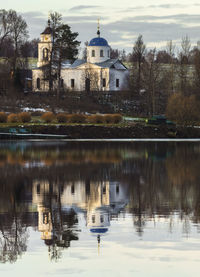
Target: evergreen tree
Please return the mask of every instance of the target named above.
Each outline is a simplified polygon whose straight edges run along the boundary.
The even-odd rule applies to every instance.
[[[52,86],[53,85],[51,85],[55,76],[56,76],[57,82],[57,93],[58,97],[60,95],[61,79],[61,74],[62,64],[64,60],[74,60],[76,57],[78,53],[78,48],[80,44],[80,42],[76,40],[78,33],[76,32],[72,32],[70,26],[66,24],[62,23],[62,18],[61,14],[54,12],[56,13],[51,13],[50,18],[50,26],[52,30],[52,48],[50,60],[49,65],[49,85],[50,91]],[[56,68],[56,74],[53,73],[55,73],[53,69],[55,66]]]

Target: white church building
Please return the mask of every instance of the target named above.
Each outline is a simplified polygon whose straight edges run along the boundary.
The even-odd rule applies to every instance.
[[[73,63],[67,61],[62,63],[61,78],[61,88],[70,91],[117,91],[127,89],[129,76],[129,71],[123,63],[118,59],[110,59],[111,49],[106,39],[102,38],[98,26],[97,36],[90,41],[87,47],[87,60],[76,59]],[[44,75],[44,68],[48,65],[52,48],[52,31],[49,25],[40,36],[40,41],[38,45],[38,57],[37,68],[32,69],[32,88],[34,92],[49,91],[49,82]],[[51,87],[56,88],[56,81]]]

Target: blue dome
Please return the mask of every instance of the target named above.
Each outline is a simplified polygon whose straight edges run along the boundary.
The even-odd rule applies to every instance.
[[[106,39],[99,37],[95,37],[97,38],[94,38],[90,41],[89,46],[108,46],[108,44],[107,40],[104,40]]]

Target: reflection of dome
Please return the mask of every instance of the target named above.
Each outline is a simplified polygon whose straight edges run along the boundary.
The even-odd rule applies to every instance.
[[[90,41],[89,46],[109,46],[107,40],[104,40],[106,39],[99,37],[95,37],[97,38],[94,38]]]
[[[99,234],[106,233],[108,230],[108,228],[92,228],[89,230],[93,233],[97,233]]]

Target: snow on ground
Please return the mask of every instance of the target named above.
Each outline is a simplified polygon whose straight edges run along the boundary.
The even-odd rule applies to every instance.
[[[46,110],[41,108],[30,108],[26,107],[22,109],[24,112],[46,112]]]

